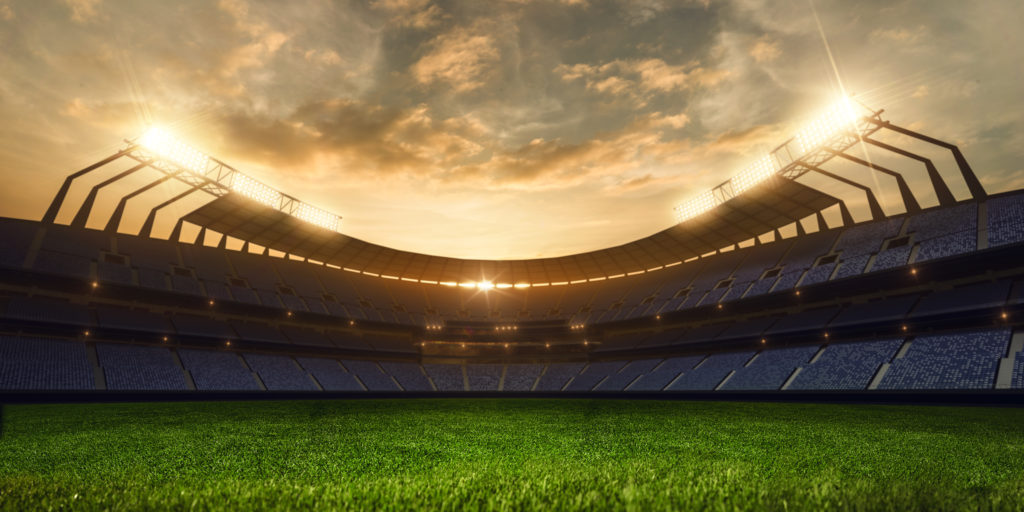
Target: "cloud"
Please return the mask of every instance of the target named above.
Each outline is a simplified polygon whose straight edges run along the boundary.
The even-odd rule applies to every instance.
[[[71,9],[71,19],[77,23],[86,23],[97,17],[97,7],[102,0],[64,0],[65,4]]]
[[[652,20],[660,13],[668,9],[669,5],[665,0],[634,0],[625,3],[625,18],[630,25],[639,25]]]
[[[757,63],[767,63],[776,60],[781,54],[781,50],[777,41],[759,37],[751,47],[750,52],[751,57],[753,57]]]
[[[372,8],[384,11],[389,13],[389,23],[399,27],[405,27],[423,30],[438,25],[445,16],[441,8],[434,4],[429,0],[376,0],[370,4]]]
[[[306,60],[312,62],[323,65],[330,66],[337,65],[342,63],[342,59],[336,51],[332,50],[315,50],[311,49],[306,51],[303,55]]]
[[[462,160],[474,157],[483,148],[461,132],[467,131],[466,125],[458,121],[440,122],[434,120],[425,106],[421,105],[408,109],[389,108],[346,99],[336,99],[304,104],[284,120],[238,112],[224,116],[217,121],[228,141],[229,149],[232,154],[258,162],[265,162],[293,173],[312,175],[342,171],[352,179],[372,180],[386,175],[424,176],[445,170]]]
[[[582,80],[586,88],[604,94],[629,97],[635,100],[638,105],[645,105],[652,94],[661,94],[714,86],[720,83],[730,74],[724,70],[705,68],[695,61],[679,65],[669,64],[659,58],[647,58],[645,59],[618,59],[598,65],[584,64],[560,65],[554,70],[566,82]]]
[[[249,13],[249,4],[241,0],[220,0],[218,7],[233,17],[237,30],[250,36],[251,41],[246,44],[233,48],[226,53],[222,60],[221,74],[227,77],[234,77],[241,69],[265,67],[270,57],[274,54],[289,40],[289,36],[279,31],[271,29],[267,23],[260,21],[253,21]]]
[[[461,27],[440,35],[428,44],[429,51],[412,66],[411,71],[416,80],[422,84],[428,85],[440,82],[452,86],[456,92],[466,92],[482,87],[493,74],[501,55],[489,24],[480,23],[470,27]]]
[[[682,113],[670,116],[662,116],[655,119],[655,124],[659,126],[667,126],[676,129],[680,129],[684,127],[689,123],[690,119],[685,113]]]
[[[880,41],[884,41],[903,44],[911,44],[919,41],[927,36],[927,30],[923,25],[912,29],[904,27],[885,29],[881,28],[873,30],[870,35],[873,40]]]
[[[86,106],[82,98],[75,98],[62,109],[62,114],[70,117],[83,118],[88,118],[93,110]]]
[[[652,168],[667,169],[688,161],[689,140],[674,140],[663,130],[684,128],[689,121],[685,114],[644,116],[618,130],[605,132],[579,142],[539,138],[520,145],[504,146],[493,139],[488,129],[471,115],[438,119],[425,104],[406,109],[391,108],[350,100],[336,99],[302,105],[284,120],[236,112],[216,120],[216,132],[224,135],[232,158],[243,158],[268,164],[281,171],[310,178],[321,173],[343,172],[347,181],[370,182],[389,177],[422,180],[424,185],[443,184],[490,190],[554,190],[571,188],[593,180],[608,183],[608,189],[633,190],[664,181],[664,175],[636,180],[637,175],[650,174]],[[695,149],[692,154],[706,156],[723,148]]]

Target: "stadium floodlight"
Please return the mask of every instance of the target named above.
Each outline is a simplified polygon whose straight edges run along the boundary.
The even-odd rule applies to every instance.
[[[717,205],[712,190],[706,190],[685,202],[675,207],[675,210],[677,222],[682,222],[698,216],[703,213],[712,209]]]
[[[849,98],[844,98],[835,104],[822,115],[810,123],[795,136],[799,151],[803,155],[815,150],[842,131],[855,126],[858,116],[854,106]]]
[[[337,215],[331,213],[304,203],[300,203],[294,213],[294,216],[300,219],[323,228],[333,231],[337,231],[340,219]]]
[[[232,178],[231,189],[235,192],[268,206],[277,209],[280,205],[282,196],[281,193],[266,185],[248,176],[236,172]]]
[[[773,156],[778,156],[779,148],[759,159],[755,163],[716,188],[702,193],[675,207],[676,219],[678,223],[688,220],[714,208],[719,204],[754,187],[779,172],[779,165]],[[798,132],[794,138],[797,153],[801,157],[817,150],[835,139],[838,134],[848,130],[856,130],[859,117],[855,104],[848,98],[843,98],[827,110],[819,117]],[[715,191],[722,190],[726,184],[731,186],[726,191],[716,196]],[[782,147],[788,147],[788,142]],[[789,160],[794,160],[790,154]]]
[[[489,290],[494,288],[494,284],[492,282],[486,281],[482,281],[478,283],[477,284],[477,288],[484,291]]]
[[[217,185],[215,195],[222,195],[221,190],[228,190],[327,230],[338,231],[341,217],[324,210],[309,205],[283,193],[205,154],[182,141],[163,128],[153,126],[131,143],[144,150],[146,157],[155,157],[160,160],[170,163]]]
[[[765,155],[755,163],[739,174],[730,179],[732,189],[734,194],[739,194],[755,186],[775,174],[777,170],[773,160],[769,155]]]
[[[204,176],[209,168],[210,157],[205,154],[181,141],[160,127],[152,127],[137,140],[138,144],[160,157],[191,171]]]

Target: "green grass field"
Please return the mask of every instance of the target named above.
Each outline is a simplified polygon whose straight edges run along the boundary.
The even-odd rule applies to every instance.
[[[984,509],[1020,510],[1024,503],[1024,409],[599,400],[481,399],[425,399],[269,402],[24,405],[5,407],[0,445],[0,510],[274,509],[449,510],[461,509],[770,510],[891,509],[908,510]]]

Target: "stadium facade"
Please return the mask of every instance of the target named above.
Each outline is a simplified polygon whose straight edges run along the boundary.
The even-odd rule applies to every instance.
[[[773,151],[754,171],[736,177],[679,209],[680,222],[671,228],[617,247],[562,257],[521,260],[467,260],[407,252],[373,244],[341,234],[337,217],[276,191],[160,133],[126,143],[125,149],[67,178],[42,221],[0,219],[5,241],[0,252],[0,390],[7,392],[153,392],[200,396],[203,392],[386,393],[592,393],[657,394],[834,391],[883,394],[892,390],[947,390],[989,392],[1024,388],[1024,263],[1024,190],[988,196],[956,146],[890,123],[877,111],[800,135]],[[152,207],[139,235],[119,232],[127,203],[169,179],[187,183],[189,190]],[[827,169],[837,159],[894,179],[903,213],[887,216],[869,186]],[[159,179],[121,196],[103,230],[86,228],[99,192],[144,169],[159,171]],[[865,158],[858,150],[865,145],[896,155],[927,173],[935,206],[923,207],[902,173]],[[798,180],[809,173],[860,191],[871,220],[854,223],[849,202]],[[953,188],[929,157],[881,140],[882,131],[945,151],[958,170]],[[192,193],[209,201],[177,219],[169,241],[152,237],[157,213]],[[117,172],[91,189],[67,226],[56,222],[76,181],[84,175]],[[192,241],[182,235],[185,224],[201,228]],[[835,226],[825,221],[829,210],[839,213]],[[241,250],[228,249],[228,240],[241,241]],[[950,188],[968,191],[956,199]]]

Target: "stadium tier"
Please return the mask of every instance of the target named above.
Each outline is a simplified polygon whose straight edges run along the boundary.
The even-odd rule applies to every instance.
[[[837,390],[993,389],[1002,376],[1012,388],[1022,388],[1021,361],[1006,357],[1011,340],[1010,329],[991,329],[936,335],[735,352],[722,352],[677,358],[619,359],[582,363],[423,363],[363,360],[356,361],[325,357],[296,357],[261,353],[84,343],[29,336],[6,336],[0,339],[0,386],[6,390],[149,390],[156,391],[199,390],[250,391],[263,390],[396,391],[419,392],[446,391],[539,391],[556,392],[622,391],[635,392],[701,390]]]
[[[655,271],[594,282],[485,290],[385,279],[305,261],[74,227],[11,219],[0,219],[0,229],[8,240],[0,257],[3,278],[0,390],[44,390],[396,392],[628,392],[977,389],[1022,388],[1024,336],[1015,334],[1024,301],[1024,271],[1019,262],[1024,243],[1024,192],[1010,194],[736,248]]]

